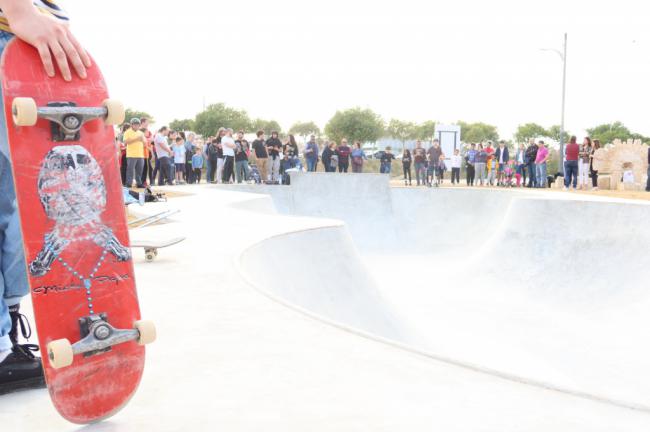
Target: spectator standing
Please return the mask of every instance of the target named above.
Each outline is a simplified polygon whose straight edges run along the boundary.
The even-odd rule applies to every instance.
[[[225,130],[225,134],[222,138],[221,143],[223,151],[224,161],[223,166],[222,181],[224,184],[232,182],[230,181],[234,173],[234,166],[235,150],[236,146],[235,142],[233,138],[233,130],[229,128]]]
[[[536,183],[538,188],[546,188],[548,184],[547,173],[547,162],[550,156],[550,153],[543,140],[539,140],[538,149],[535,162],[536,168],[536,173],[537,181]]]
[[[580,148],[578,164],[578,188],[582,190],[583,189],[588,189],[590,165],[591,157],[593,149],[591,140],[589,137],[585,137],[582,145]]]
[[[266,142],[267,151],[270,159],[269,162],[269,180],[272,182],[280,182],[280,165],[281,161],[280,154],[282,150],[282,144],[278,137],[278,131],[272,131],[271,136]]]
[[[286,155],[289,162],[290,168],[294,168],[299,165],[299,149],[296,141],[294,136],[290,134],[288,137],[287,143],[284,145],[283,150],[284,155]]]
[[[392,162],[396,157],[392,153],[392,149],[389,145],[385,150],[380,159],[380,173],[385,174],[391,174]]]
[[[460,184],[460,175],[462,160],[462,158],[458,149],[454,149],[454,153],[451,157],[451,181],[452,185],[456,184]]]
[[[412,162],[412,158],[411,153],[409,149],[405,148],[402,154],[402,163],[404,178],[404,185],[412,185],[411,168]],[[406,182],[408,177],[408,183]]]
[[[364,162],[367,158],[365,153],[361,147],[361,143],[357,141],[354,145],[354,147],[351,153],[352,173],[363,173],[363,166]]]
[[[421,141],[417,139],[416,145],[413,151],[413,155],[414,167],[416,174],[416,184],[424,186],[426,185],[426,167],[427,163],[426,156],[426,152],[422,145]]]
[[[476,164],[476,156],[477,152],[475,143],[472,143],[469,150],[467,152],[465,158],[466,162],[466,166],[467,186],[474,186],[474,184],[476,173],[475,162]]]
[[[315,172],[317,167],[319,150],[315,135],[311,135],[309,140],[306,145],[305,150],[305,158],[307,166],[307,172]]]
[[[248,142],[244,139],[244,135],[243,131],[239,131],[237,135],[237,139],[235,141],[235,171],[236,179],[237,183],[241,183],[248,180],[250,175],[249,165],[247,152]]]
[[[532,188],[537,186],[536,173],[536,168],[535,163],[537,156],[538,147],[535,143],[534,139],[530,139],[528,148],[526,150],[525,157],[525,161],[528,171],[529,182],[527,187]]]
[[[594,138],[592,150],[589,158],[590,168],[590,174],[592,183],[592,187],[594,190],[598,190],[598,171],[593,169],[593,160],[596,150],[600,149],[601,145],[600,140]]]
[[[134,180],[136,180],[138,189],[145,186],[141,183],[144,163],[144,147],[146,143],[146,139],[142,131],[140,131],[140,118],[134,118],[130,120],[131,128],[124,133],[124,141],[126,145],[127,167],[125,187],[131,188]]]
[[[347,139],[343,139],[337,149],[338,163],[338,169],[340,173],[347,173],[349,168],[349,163],[350,159],[351,149],[348,145]]]
[[[206,150],[207,166],[207,182],[211,183],[215,183],[215,176],[217,172],[217,168],[219,156],[221,150],[218,146],[217,142],[218,142],[217,138],[213,138],[208,145]]]
[[[499,186],[503,185],[503,181],[504,171],[510,159],[509,150],[504,141],[500,141],[499,146],[496,150],[495,157],[497,161],[497,183]]]
[[[479,142],[477,152],[475,156],[475,164],[474,164],[476,172],[476,182],[483,186],[486,179],[486,167],[488,155],[484,148],[482,143]]]
[[[257,138],[252,143],[254,154],[255,152],[256,165],[259,171],[262,181],[266,181],[268,178],[268,153],[265,141],[264,131],[260,130],[256,133]]]
[[[131,126],[128,122],[122,125],[120,134],[118,136],[118,140],[120,144],[121,153],[120,154],[120,170],[122,185],[126,186],[127,159],[126,152],[127,145],[124,142],[124,138],[125,132],[131,128]]]
[[[566,147],[566,153],[564,167],[565,165],[564,189],[567,190],[572,185],[573,189],[575,190],[577,186],[578,164],[579,155],[580,151],[580,147],[577,143],[577,138],[573,135]]]
[[[333,149],[334,143],[330,142],[325,144],[325,146],[322,153],[321,158],[324,168],[324,172],[331,172],[331,158],[333,154]]]
[[[437,169],[440,156],[442,153],[438,140],[436,138],[433,142],[431,147],[427,150],[428,159],[427,182],[430,186],[433,182],[434,178],[436,174],[436,169]]]
[[[192,160],[195,154],[196,146],[194,143],[195,137],[195,133],[189,133],[184,144],[185,149],[186,153],[186,157],[184,175],[185,181],[189,183],[194,183],[193,179],[193,175]]]
[[[516,183],[518,187],[522,185],[521,181],[523,180],[523,186],[526,182],[526,166],[525,159],[526,150],[523,143],[519,145],[519,149],[517,150],[515,158],[516,168],[516,173],[515,175],[516,179]]]
[[[200,184],[201,180],[201,171],[204,164],[204,160],[203,155],[201,149],[197,146],[195,149],[195,153],[192,157],[192,164],[193,176],[192,174],[193,183]]]
[[[177,136],[174,143],[172,147],[174,157],[175,175],[175,184],[184,184],[185,168],[185,162],[186,158],[184,140],[181,136]]]
[[[171,157],[173,156],[173,152],[169,145],[169,142],[167,137],[169,130],[167,126],[163,126],[154,137],[154,146],[157,156],[156,163],[156,167],[158,171],[158,185],[162,186],[166,184],[170,185],[173,184],[172,167]]]
[[[144,153],[144,159],[143,170],[141,180],[141,185],[150,185],[154,184],[155,180],[153,173],[152,162],[154,145],[153,147],[153,136],[151,132],[148,128],[149,124],[149,119],[144,117],[140,118],[141,124],[140,129],[143,133],[145,137],[146,141],[143,147]]]

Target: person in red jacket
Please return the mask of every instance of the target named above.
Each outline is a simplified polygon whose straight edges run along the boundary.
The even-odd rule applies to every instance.
[[[577,187],[578,165],[579,154],[580,152],[580,147],[577,143],[577,138],[573,135],[567,145],[565,151],[565,161],[564,166],[565,170],[564,181],[564,189],[567,190],[571,184],[574,191]]]

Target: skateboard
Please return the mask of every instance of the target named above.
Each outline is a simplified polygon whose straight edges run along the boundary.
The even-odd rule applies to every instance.
[[[108,99],[107,87],[96,64],[88,69],[88,79],[66,82],[58,75],[54,78],[46,77],[36,49],[17,39],[8,43],[0,61],[3,100],[9,146],[35,320],[47,386],[54,406],[63,417],[72,422],[82,424],[98,421],[114,414],[126,404],[138,387],[145,363],[144,345],[155,340],[155,326],[150,322],[141,320],[130,251],[127,225],[113,126],[123,121],[124,109],[120,102]]]
[[[158,253],[158,249],[168,247],[179,243],[185,240],[184,236],[167,240],[134,240],[131,244],[131,248],[144,248],[145,254],[145,258],[147,262],[151,262],[157,257]]]

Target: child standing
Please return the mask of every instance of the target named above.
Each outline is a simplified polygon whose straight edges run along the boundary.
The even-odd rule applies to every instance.
[[[460,184],[460,174],[462,159],[459,150],[455,148],[454,154],[451,158],[451,166],[452,170],[451,175],[451,181],[452,185],[455,184]]]
[[[404,182],[405,186],[408,185],[412,185],[411,172],[411,164],[412,162],[411,157],[411,153],[409,149],[404,149],[402,156],[402,162],[404,177]],[[408,183],[406,182],[408,177]]]
[[[184,169],[186,161],[185,156],[186,151],[183,138],[178,136],[175,141],[172,147],[173,152],[174,156],[175,172],[175,184],[184,184],[183,177]]]
[[[444,154],[440,154],[439,160],[436,167],[436,185],[437,187],[441,185],[443,183],[444,179],[444,173],[447,169],[446,163],[445,162],[445,158]]]
[[[195,150],[195,154],[193,155],[191,160],[193,173],[193,180],[195,180],[197,184],[200,184],[201,178],[201,172],[204,163],[204,159],[202,153],[201,148],[197,146]]]
[[[496,172],[498,168],[496,158],[493,156],[488,156],[488,160],[487,167],[488,165],[487,183],[488,185],[493,186],[495,181],[496,176]]]

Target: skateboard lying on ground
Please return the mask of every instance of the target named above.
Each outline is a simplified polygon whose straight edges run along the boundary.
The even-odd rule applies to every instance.
[[[131,244],[131,248],[144,248],[146,261],[149,262],[153,261],[158,255],[158,249],[160,249],[174,245],[175,245],[185,240],[185,237],[179,237],[171,239],[167,240],[134,240]]]
[[[151,322],[141,321],[130,250],[113,126],[123,121],[124,109],[120,103],[109,99],[105,83],[97,65],[88,69],[88,79],[65,82],[60,76],[48,78],[43,69],[37,50],[15,38],[6,46],[1,61],[2,91],[8,138],[35,319],[48,389],[54,405],[63,417],[74,423],[89,423],[111,416],[124,406],[137,389],[143,370],[145,358],[144,345],[155,340],[155,328]]]

